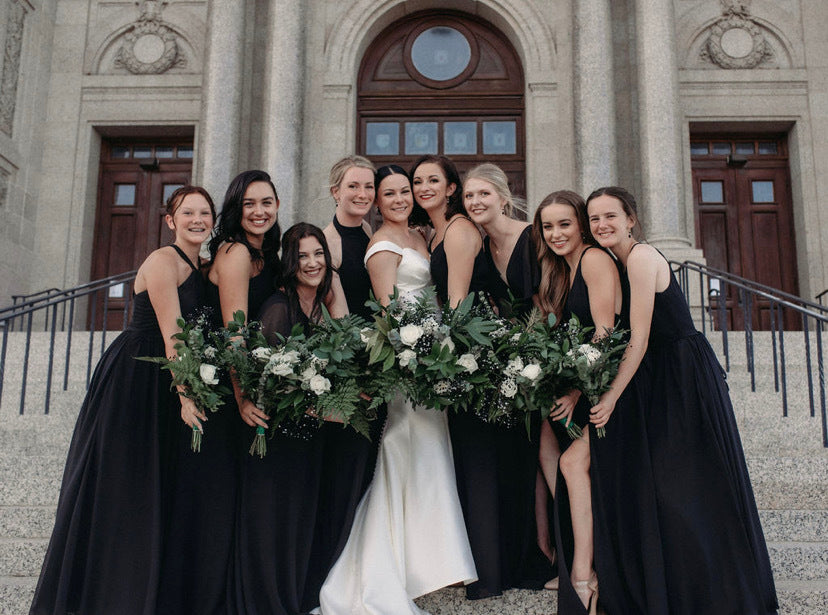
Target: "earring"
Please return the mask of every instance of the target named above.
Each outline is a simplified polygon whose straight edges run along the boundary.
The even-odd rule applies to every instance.
[[[628,229],[628,238],[632,238],[632,234],[631,229]]]

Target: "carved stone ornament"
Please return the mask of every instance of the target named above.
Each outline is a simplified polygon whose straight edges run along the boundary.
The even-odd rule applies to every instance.
[[[176,33],[161,20],[161,3],[156,0],[144,0],[141,4],[141,15],[123,36],[123,41],[115,59],[115,65],[122,67],[134,74],[161,74],[173,67],[185,65],[186,60],[180,53]]]
[[[0,167],[0,209],[6,205],[6,200],[8,193],[10,173],[5,168]]]
[[[725,69],[753,69],[773,57],[773,50],[766,40],[762,30],[751,17],[749,11],[749,1],[741,0],[723,0],[724,14],[710,29],[710,35],[701,53],[703,59],[708,60]]]

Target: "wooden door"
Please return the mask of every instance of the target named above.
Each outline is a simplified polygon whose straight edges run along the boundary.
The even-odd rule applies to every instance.
[[[798,294],[796,254],[788,164],[784,139],[721,138],[692,140],[693,186],[696,226],[697,247],[701,247],[708,265],[791,294]],[[745,327],[745,314],[736,289],[730,289],[724,297],[729,328],[740,329]],[[769,329],[771,322],[768,302],[760,299],[752,308],[752,326],[756,329]],[[800,322],[794,313],[785,313],[786,328],[797,328]]]
[[[483,161],[500,165],[509,178],[510,187],[516,196],[525,196],[524,79],[519,56],[503,34],[482,19],[454,11],[418,12],[393,24],[378,36],[365,52],[359,74],[357,150],[378,165],[398,164],[407,170],[422,154],[444,154],[453,160],[461,174]]]
[[[173,238],[164,221],[166,199],[174,190],[190,182],[192,163],[192,142],[170,142],[160,140],[156,142],[111,141],[103,143],[99,185],[99,195],[96,219],[91,278],[97,280],[138,268],[149,253],[161,246],[169,244]],[[107,293],[99,292],[95,302],[93,320],[91,305],[88,321],[98,329],[103,327],[105,312],[107,329],[119,329],[123,327],[123,311],[127,298],[132,291],[131,283],[111,287]]]

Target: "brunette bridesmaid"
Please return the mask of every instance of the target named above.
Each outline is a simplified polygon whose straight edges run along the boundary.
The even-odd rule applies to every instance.
[[[778,605],[770,563],[723,370],[706,338],[695,329],[686,300],[666,259],[657,249],[637,239],[638,219],[634,197],[621,187],[606,187],[594,191],[587,200],[590,228],[600,245],[611,250],[621,263],[628,286],[630,341],[614,382],[590,412],[593,426],[606,428],[606,438],[591,438],[593,512],[595,533],[595,564],[600,584],[600,601],[609,614],[715,615],[726,613],[761,615],[777,612]]]

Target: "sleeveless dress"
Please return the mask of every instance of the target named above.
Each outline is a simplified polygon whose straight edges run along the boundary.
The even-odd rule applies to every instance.
[[[449,412],[448,420],[453,450],[458,492],[479,581],[466,586],[467,599],[477,599],[500,595],[503,590],[513,588],[541,589],[552,573],[551,567],[538,547],[535,517],[535,492],[538,462],[537,437],[531,442],[522,423],[512,428],[489,424],[469,413]],[[448,268],[443,242],[432,249],[431,270],[438,296],[443,302],[447,302]],[[475,258],[469,293],[488,292],[491,274],[482,248]]]
[[[595,537],[595,566],[599,582],[600,603],[611,614],[683,615],[760,614],[776,613],[778,607],[770,564],[723,371],[705,336],[696,331],[681,289],[671,271],[669,287],[655,295],[648,349],[638,371],[619,400],[608,424],[605,439],[591,438],[591,467]]]
[[[233,575],[231,581],[232,602],[229,612],[245,615],[293,615],[310,610],[307,602],[316,603],[317,595],[308,595],[305,584],[314,565],[312,550],[319,503],[324,447],[324,441],[319,432],[306,439],[293,438],[277,431],[267,442],[267,454],[261,459],[244,451],[242,460]],[[263,324],[263,331],[271,344],[276,343],[275,332],[288,336],[296,323],[308,324],[307,317],[291,313],[286,295],[277,290],[262,306],[257,318]],[[252,441],[254,430],[245,425],[247,447]]]
[[[147,290],[134,295],[132,323],[106,349],[96,368],[78,416],[64,472],[53,532],[30,611],[32,615],[79,613],[115,613],[127,615],[154,615],[163,551],[163,520],[167,515],[174,428],[180,420],[178,397],[170,390],[171,376],[157,365],[135,359],[144,356],[164,356],[167,352]],[[177,289],[182,315],[193,316],[204,304],[204,281],[200,272],[180,253],[194,270]]]
[[[208,419],[203,425],[204,435],[199,453],[192,452],[190,444],[193,430],[179,419],[177,427],[177,469],[173,493],[158,602],[158,615],[215,615],[227,613],[227,579],[232,560],[235,526],[240,450],[240,434],[247,426],[242,422],[234,396],[230,394],[216,413],[207,413]],[[260,273],[250,279],[248,289],[248,312],[255,316],[266,298],[273,292],[275,266],[266,263]],[[214,327],[223,325],[217,286],[207,280],[207,300],[214,317]],[[225,381],[224,385],[230,388],[230,381]],[[249,447],[252,434],[246,442]]]
[[[559,467],[557,473],[556,489],[554,503],[554,526],[559,573],[558,608],[558,615],[584,614],[587,612],[574,589],[571,580],[571,568],[574,551],[574,538],[572,529],[570,505],[567,484]],[[589,291],[581,270],[583,257],[589,249],[603,249],[595,246],[589,246],[582,253],[578,263],[575,275],[562,311],[564,323],[575,315],[583,327],[594,327],[589,300]],[[582,428],[590,430],[590,440],[597,438],[595,429],[588,420],[591,404],[586,396],[582,395],[579,399],[572,414],[572,421]],[[572,441],[560,422],[549,419],[562,453],[568,448]]]
[[[388,406],[388,419],[380,443],[378,460],[373,479],[360,504],[345,548],[327,578],[321,592],[321,614],[326,615],[400,615],[425,613],[411,599],[454,583],[475,581],[476,575],[456,488],[451,446],[445,413],[419,407],[415,409],[408,400],[399,396]],[[428,260],[413,249],[400,247],[390,241],[378,241],[366,255],[366,260],[379,251],[390,251],[402,257],[397,270],[397,286],[401,296],[414,296],[431,283]]]

